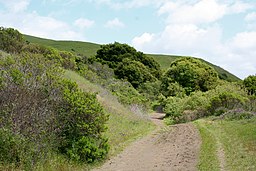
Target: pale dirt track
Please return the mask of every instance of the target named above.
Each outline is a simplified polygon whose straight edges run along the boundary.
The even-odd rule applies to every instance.
[[[153,115],[152,120],[154,123],[158,125],[158,129],[151,134],[141,139],[136,141],[126,148],[125,150],[115,157],[107,161],[102,167],[95,170],[100,171],[192,171],[197,170],[196,167],[201,142],[200,138],[199,133],[195,127],[190,123],[184,124],[180,124],[168,127],[163,125],[162,121],[155,118],[160,118],[163,116],[157,113]]]

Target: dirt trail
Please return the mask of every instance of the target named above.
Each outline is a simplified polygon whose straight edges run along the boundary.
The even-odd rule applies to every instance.
[[[163,115],[156,113],[151,116],[153,122],[158,125],[158,129],[151,134],[133,143],[129,146],[121,153],[115,157],[106,162],[101,168],[95,169],[98,171],[190,171],[197,170],[196,167],[201,140],[200,139],[199,133],[195,127],[191,123],[185,124],[180,124],[168,127],[163,125],[162,120],[158,119],[163,117]]]

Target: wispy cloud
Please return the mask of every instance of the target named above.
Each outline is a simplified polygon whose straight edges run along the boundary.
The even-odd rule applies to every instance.
[[[117,10],[126,9],[138,8],[147,6],[151,5],[158,6],[167,0],[125,0],[117,2],[113,0],[89,0],[89,2],[95,3],[99,5],[106,5],[113,9]]]
[[[9,12],[16,13],[21,12],[26,10],[30,2],[30,0],[19,0],[21,1],[13,0],[0,0],[0,4],[2,4],[6,7]]]
[[[116,29],[125,27],[125,24],[118,19],[119,18],[114,18],[114,19],[107,21],[105,25],[106,28]]]
[[[83,40],[85,39],[82,32],[77,31],[72,25],[60,20],[54,18],[49,16],[43,16],[39,15],[36,11],[30,12],[26,10],[30,3],[30,0],[22,0],[18,2],[14,0],[4,1],[0,0],[0,4],[4,5],[5,7],[4,11],[0,11],[0,25],[6,27],[12,27],[17,29],[22,32],[22,33],[41,37],[62,40]],[[84,20],[80,23],[80,28],[85,26]],[[78,24],[79,20],[75,24]],[[87,25],[91,23],[87,23]]]
[[[80,18],[76,20],[75,19],[74,25],[80,28],[80,29],[84,29],[92,27],[94,25],[95,21],[84,18]]]

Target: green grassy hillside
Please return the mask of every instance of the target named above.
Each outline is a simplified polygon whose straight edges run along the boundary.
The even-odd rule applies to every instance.
[[[26,41],[43,45],[50,46],[56,48],[60,50],[70,51],[78,54],[82,54],[89,57],[95,55],[97,51],[100,47],[100,45],[98,44],[86,42],[74,41],[59,41],[47,39],[39,38],[27,35],[25,35],[24,34]],[[147,54],[150,56],[154,58],[160,65],[163,70],[167,69],[171,63],[172,62],[178,58],[183,56],[168,55],[152,54]],[[220,67],[203,60],[205,62],[215,68],[215,69],[218,73],[220,78],[229,81],[239,81],[240,79],[234,75],[230,73],[224,69]]]
[[[87,42],[73,41],[59,41],[47,39],[35,37],[27,35],[24,35],[26,41],[43,45],[53,47],[59,50],[70,51],[78,54],[82,54],[87,56],[89,57],[96,54],[96,52],[100,47],[100,45],[98,44],[91,43]]]

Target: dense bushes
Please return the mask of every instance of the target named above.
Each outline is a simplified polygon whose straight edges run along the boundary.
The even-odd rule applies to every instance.
[[[22,34],[20,33],[16,30],[12,28],[6,28],[0,27],[0,49],[5,51],[9,53],[20,53],[22,48],[25,43],[25,41]]]
[[[163,102],[164,107],[164,111],[167,113],[168,121],[173,121],[170,123],[176,123],[189,121],[197,119],[203,117],[213,115],[217,116],[227,113],[225,112],[238,111],[246,111],[243,113],[250,112],[255,112],[255,108],[252,107],[255,101],[247,95],[245,91],[241,88],[241,86],[234,83],[230,83],[226,82],[221,85],[217,86],[215,89],[205,92],[198,91],[190,94],[189,96],[181,97],[174,96],[166,98]],[[238,114],[238,112],[235,113]]]
[[[22,167],[34,167],[39,162],[47,159],[48,154],[55,153],[61,153],[72,159],[79,161],[92,162],[96,160],[104,158],[108,150],[107,140],[102,136],[102,132],[106,129],[104,124],[107,120],[107,116],[98,102],[95,94],[84,93],[78,89],[76,84],[62,78],[62,70],[59,66],[39,55],[24,54],[19,56],[0,55],[0,102],[0,144],[5,144],[1,147],[0,154],[0,158],[7,163],[13,163]],[[11,154],[5,152],[7,151],[13,152]]]

